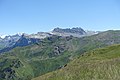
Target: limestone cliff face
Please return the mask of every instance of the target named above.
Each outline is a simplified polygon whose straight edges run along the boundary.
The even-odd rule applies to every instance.
[[[86,35],[87,33],[81,28],[77,28],[79,27],[75,28],[71,28],[73,29],[68,28],[64,29],[59,28],[55,28],[52,32],[53,34],[61,36],[70,36],[71,35],[75,37],[81,37]]]

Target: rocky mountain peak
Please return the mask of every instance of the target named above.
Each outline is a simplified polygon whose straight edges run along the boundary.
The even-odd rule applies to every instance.
[[[82,28],[78,27],[74,28],[65,28],[67,29],[56,28],[52,31],[54,32],[65,33],[70,33],[82,35],[86,34],[86,33]]]

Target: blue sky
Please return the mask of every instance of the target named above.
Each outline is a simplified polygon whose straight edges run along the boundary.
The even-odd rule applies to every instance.
[[[35,33],[41,31],[49,31],[54,28],[57,27],[65,28],[80,27],[87,30],[103,30],[116,29],[120,29],[120,0],[0,0],[0,34],[13,34],[18,32]]]

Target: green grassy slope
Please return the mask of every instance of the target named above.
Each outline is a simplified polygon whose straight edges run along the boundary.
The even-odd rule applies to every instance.
[[[120,75],[119,77],[120,73],[120,45],[114,45],[109,47],[93,50],[88,52],[82,55],[77,59],[76,59],[71,62],[65,67],[59,70],[52,72],[49,73],[34,79],[32,80],[120,80]]]
[[[45,38],[45,39],[38,43],[34,44],[24,47],[19,47],[12,50],[8,52],[1,54],[0,55],[0,80],[7,80],[5,79],[14,80],[29,80],[32,78],[42,75],[46,74],[46,73],[60,69],[75,58],[79,56],[83,53],[85,52],[93,49],[102,47],[107,46],[112,44],[116,44],[120,43],[120,31],[108,31],[92,36],[84,37],[80,38],[70,37],[65,37],[53,36],[49,38]]]

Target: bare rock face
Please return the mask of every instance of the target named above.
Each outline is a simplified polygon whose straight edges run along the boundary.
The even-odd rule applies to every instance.
[[[52,32],[53,34],[61,36],[71,36],[71,35],[75,37],[81,37],[87,34],[86,33],[82,28],[80,28],[76,27],[78,28],[71,28],[73,29],[68,28],[64,29],[59,28],[55,28]]]
[[[55,46],[54,48],[54,52],[52,52],[56,55],[59,55],[64,52],[66,48],[65,47],[64,45],[58,45],[60,46]]]
[[[66,29],[56,28],[52,31],[54,32],[65,33],[72,33],[82,35],[86,34],[86,32],[81,28],[77,28],[79,27],[75,28],[71,28],[73,29],[68,28]]]

